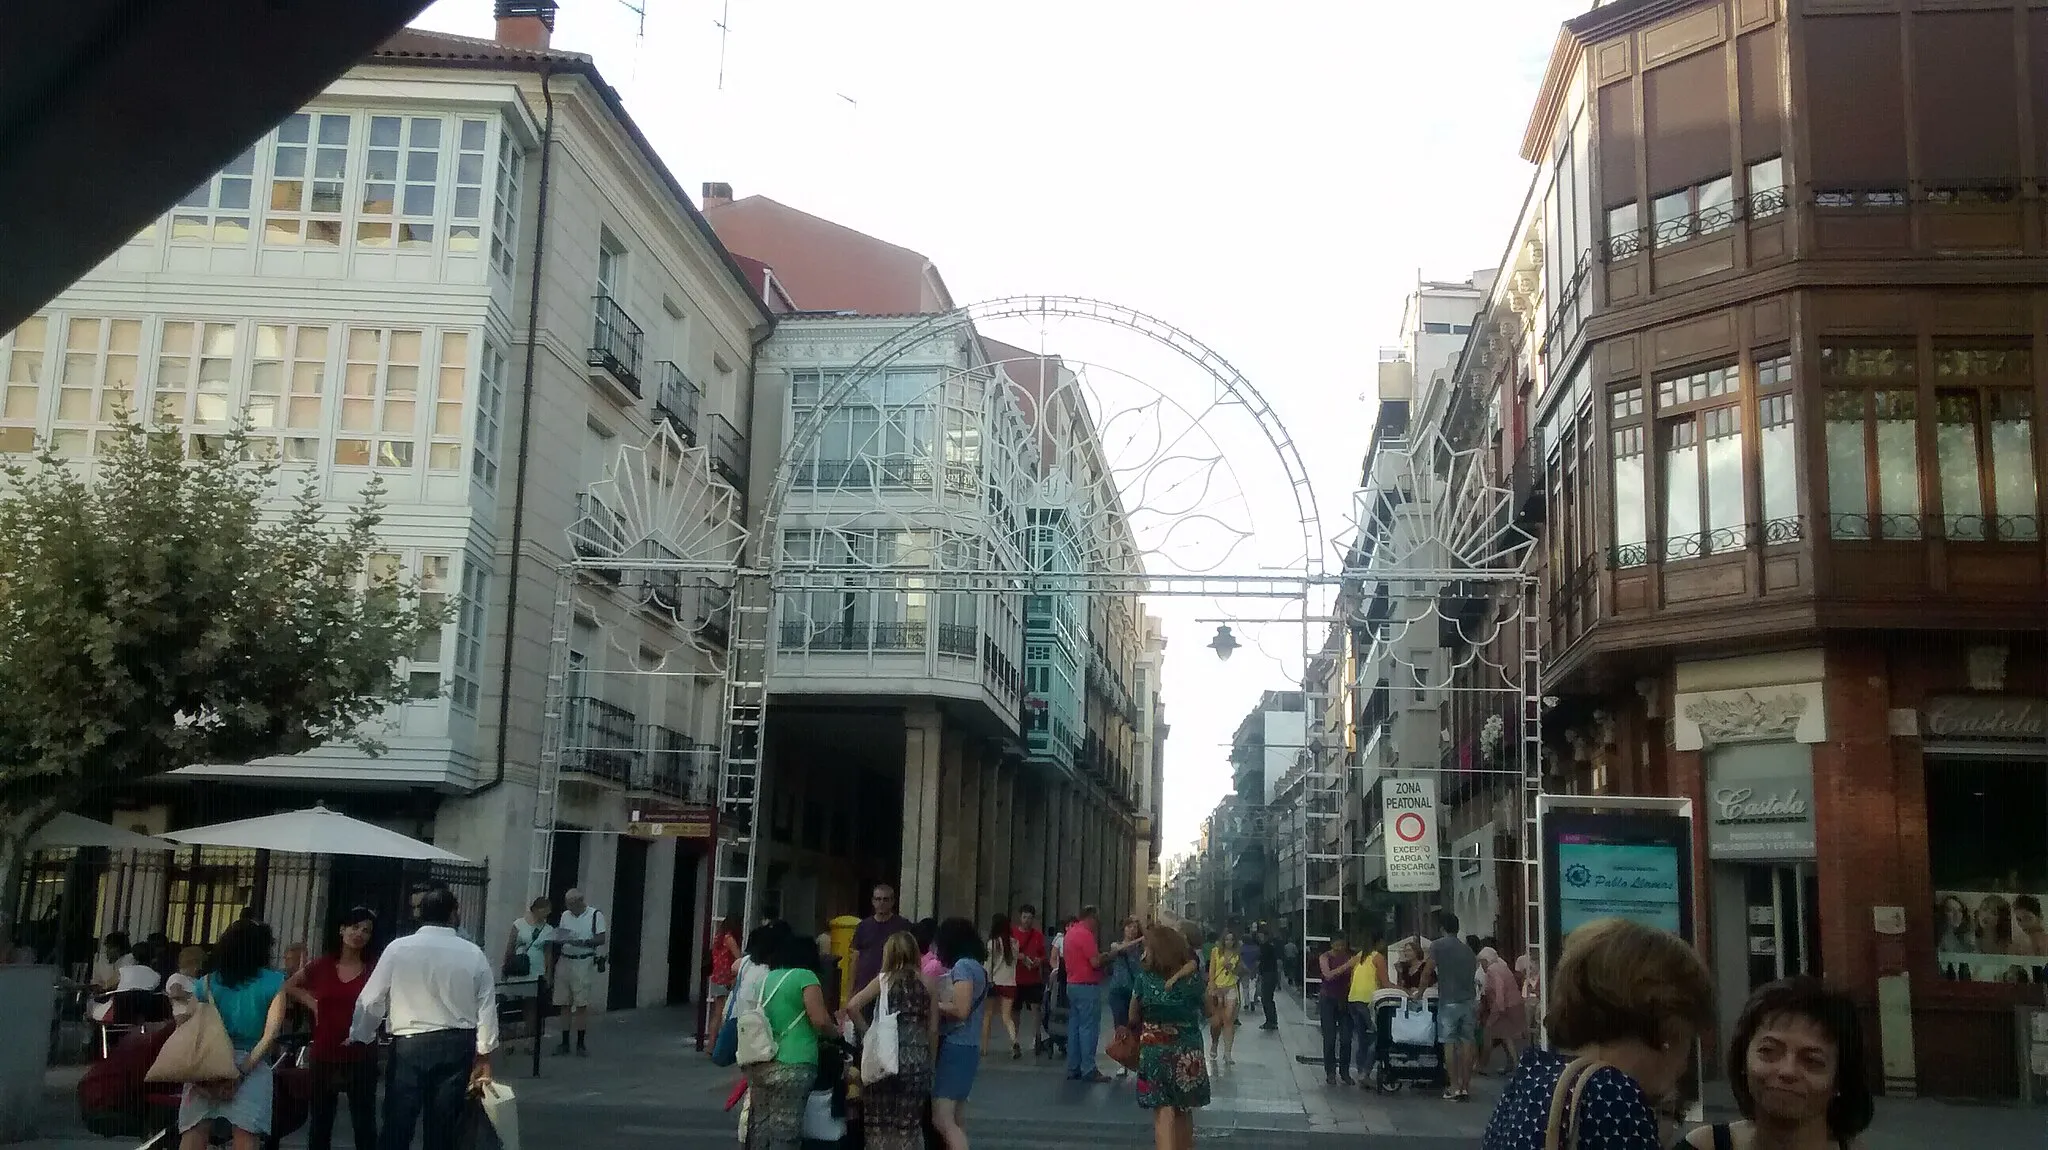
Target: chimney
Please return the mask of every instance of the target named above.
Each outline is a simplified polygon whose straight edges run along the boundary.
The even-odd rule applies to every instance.
[[[701,188],[701,207],[706,210],[731,203],[734,197],[731,184],[721,182],[704,182]]]
[[[558,0],[495,0],[496,29],[494,38],[498,43],[507,47],[539,51],[548,49],[558,10]]]

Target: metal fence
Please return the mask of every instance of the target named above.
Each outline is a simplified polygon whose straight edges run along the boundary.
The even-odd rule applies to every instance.
[[[235,848],[188,847],[166,852],[112,851],[95,847],[35,852],[11,895],[18,942],[35,950],[38,960],[75,971],[94,957],[97,940],[119,930],[138,943],[160,934],[174,948],[209,945],[247,911],[273,928],[281,962],[296,945],[318,954],[338,916],[358,905],[374,910],[385,939],[412,930],[419,896],[439,886],[453,890],[465,914],[464,934],[481,938],[488,872],[482,865],[296,854]]]

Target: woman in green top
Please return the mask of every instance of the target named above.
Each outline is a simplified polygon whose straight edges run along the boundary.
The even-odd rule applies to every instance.
[[[760,1005],[777,1040],[777,1057],[772,1061],[745,1066],[748,1088],[745,1146],[750,1150],[801,1150],[804,1108],[817,1072],[820,1033],[832,1032],[832,1021],[815,968],[818,956],[814,941],[797,936],[786,923],[777,922],[757,934],[757,945],[747,956],[768,968],[761,978]]]
[[[1193,1110],[1211,1102],[1211,1086],[1202,1043],[1204,983],[1186,936],[1170,927],[1154,926],[1146,931],[1143,967],[1137,981],[1128,1021],[1140,1027],[1138,1104],[1153,1113],[1156,1150],[1189,1150],[1194,1146]]]

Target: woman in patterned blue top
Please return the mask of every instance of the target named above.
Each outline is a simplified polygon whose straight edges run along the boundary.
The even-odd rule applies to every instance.
[[[1483,1150],[1545,1150],[1553,1099],[1562,1085],[1565,1097],[1558,1146],[1576,1146],[1578,1150],[1661,1150],[1660,1132],[1652,1101],[1672,1093],[1685,1070],[1696,1035],[1714,1020],[1711,978],[1696,949],[1672,934],[1612,917],[1584,925],[1571,933],[1552,979],[1546,1020],[1554,1050],[1532,1048],[1525,1054],[1501,1096],[1482,1141]]]

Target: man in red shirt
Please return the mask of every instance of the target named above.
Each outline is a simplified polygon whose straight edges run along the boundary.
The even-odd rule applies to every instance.
[[[1062,948],[1062,966],[1065,973],[1069,1010],[1067,1057],[1067,1075],[1070,1080],[1099,1084],[1110,1080],[1096,1068],[1099,1049],[1104,957],[1096,941],[1098,910],[1091,905],[1083,908],[1079,919],[1066,930]]]
[[[1016,1002],[1020,1033],[1032,1035],[1034,1055],[1044,1048],[1043,1030],[1045,1019],[1044,1001],[1047,947],[1045,935],[1037,924],[1035,907],[1025,903],[1019,909],[1012,933],[1017,955]],[[1036,1009],[1036,1018],[1027,1023],[1025,1013]],[[1013,1058],[1021,1058],[1021,1050],[1013,1047]]]

